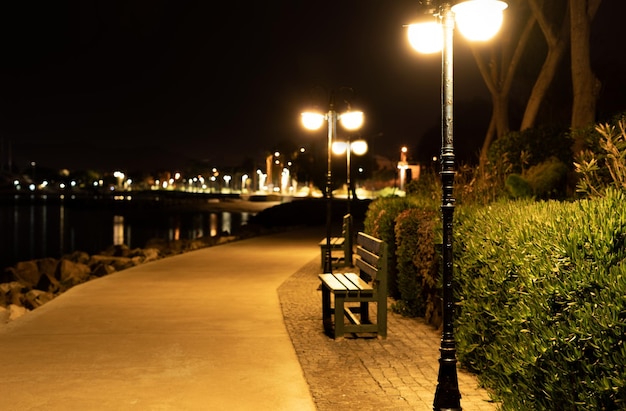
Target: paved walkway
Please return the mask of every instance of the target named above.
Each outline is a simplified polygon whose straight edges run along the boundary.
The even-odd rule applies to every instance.
[[[320,263],[318,258],[305,265],[280,286],[279,295],[287,328],[318,410],[323,411],[333,411],[339,409],[379,410],[432,410],[439,366],[438,360],[441,332],[428,325],[421,319],[403,317],[388,310],[388,339],[362,338],[333,341],[323,333],[321,321],[321,293],[318,289]],[[463,411],[489,411],[497,409],[485,390],[479,388],[475,376],[459,369],[458,373],[459,389],[462,395],[461,404]]]
[[[320,231],[315,229],[260,237],[199,250],[136,267],[77,286],[56,299],[0,329],[0,389],[3,410],[314,410],[347,409],[378,410],[430,410],[436,382],[439,335],[420,321],[389,314],[389,338],[332,341],[322,333],[318,284]],[[495,410],[484,391],[478,389],[472,376],[459,373],[463,410]]]

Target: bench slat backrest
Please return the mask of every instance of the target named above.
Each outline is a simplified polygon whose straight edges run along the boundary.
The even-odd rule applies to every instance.
[[[384,241],[381,240],[359,231],[357,238],[357,257],[355,262],[360,271],[360,275],[364,280],[372,282],[374,287],[386,290],[387,286],[387,247]]]

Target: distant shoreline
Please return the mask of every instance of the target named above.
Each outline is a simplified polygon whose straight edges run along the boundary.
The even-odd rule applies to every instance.
[[[195,211],[202,210],[211,211],[258,212],[286,201],[291,201],[291,197],[256,195],[250,195],[243,199],[237,194],[195,193],[176,191],[125,191],[106,193],[87,190],[76,190],[62,193],[52,192],[30,192],[22,191],[0,192],[0,206],[31,205],[57,205],[61,204],[68,207],[128,209],[139,208],[144,209],[174,209]]]

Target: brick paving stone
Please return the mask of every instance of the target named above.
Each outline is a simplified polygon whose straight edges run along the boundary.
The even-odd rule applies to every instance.
[[[343,409],[396,411],[411,410],[432,410],[439,366],[438,362],[441,332],[417,318],[407,318],[388,310],[388,339],[370,338],[346,338],[335,341],[324,334],[321,318],[321,293],[319,289],[319,258],[315,258],[290,277],[279,287],[278,292],[285,323],[317,409],[321,411]],[[497,404],[491,401],[487,391],[479,387],[475,376],[459,368],[458,377],[462,408],[466,411],[488,411],[497,410]]]

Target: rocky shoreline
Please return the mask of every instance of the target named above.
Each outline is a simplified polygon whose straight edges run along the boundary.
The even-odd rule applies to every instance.
[[[185,240],[169,241],[158,239],[151,240],[145,248],[131,249],[124,245],[111,246],[98,254],[90,255],[79,250],[58,259],[48,258],[19,262],[0,273],[0,325],[10,322],[48,302],[76,285],[142,264],[178,254],[225,243],[242,238],[233,236],[222,236]]]
[[[97,254],[91,255],[82,251],[76,251],[58,258],[44,258],[19,262],[0,273],[0,326],[16,319],[48,302],[76,285],[142,264],[175,255],[240,239],[272,233],[285,228],[284,226],[273,228],[266,225],[251,223],[236,236],[225,234],[215,237],[202,237],[194,239],[170,241],[163,239],[152,239],[142,248],[131,249],[125,245],[113,245]],[[279,203],[273,202],[257,203],[238,201],[228,202],[210,205],[214,207],[219,206],[224,209],[260,212]]]

